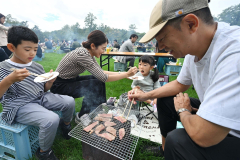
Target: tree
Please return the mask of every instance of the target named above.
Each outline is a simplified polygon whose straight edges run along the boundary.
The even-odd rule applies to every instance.
[[[240,27],[240,4],[237,5],[233,6],[232,6],[224,10],[223,11],[222,13],[218,15],[217,19],[219,20],[217,21],[223,21],[230,24],[231,25],[239,25]]]
[[[36,35],[37,35],[39,40],[42,42],[44,42],[44,37],[43,33],[37,25],[35,25],[32,29],[32,31],[34,31]]]
[[[24,21],[20,22],[16,20],[16,19],[11,16],[11,14],[8,14],[5,18],[5,25],[8,26],[20,26],[18,25],[28,27],[28,21]]]
[[[96,30],[97,26],[98,25],[93,22],[97,19],[96,16],[93,15],[93,13],[88,13],[88,14],[84,21],[85,23],[86,28],[90,31],[88,32],[93,32],[91,31]]]

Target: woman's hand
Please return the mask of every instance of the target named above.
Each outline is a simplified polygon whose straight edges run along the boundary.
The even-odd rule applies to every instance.
[[[138,70],[137,67],[133,67],[129,69],[127,73],[128,77],[132,76],[136,74]]]
[[[7,76],[7,77],[11,83],[13,83],[18,82],[23,80],[30,75],[29,71],[25,68],[23,69],[17,69],[12,72],[12,73]]]

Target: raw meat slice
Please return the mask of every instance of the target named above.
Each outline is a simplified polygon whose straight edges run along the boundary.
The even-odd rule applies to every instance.
[[[125,135],[125,130],[126,129],[123,128],[119,129],[119,139],[122,140],[122,139]]]
[[[100,121],[111,121],[111,119],[110,118],[100,117],[96,117],[93,119]]]
[[[95,132],[97,135],[105,128],[104,125],[100,124],[102,125],[97,126],[95,130]]]
[[[116,125],[116,123],[107,121],[103,124],[107,127],[111,127]]]
[[[112,127],[108,127],[107,126],[106,131],[110,133],[114,136],[116,137],[116,129],[115,129]]]
[[[121,123],[125,123],[127,120],[124,118],[120,116],[115,116],[117,117],[113,117],[121,122]]]
[[[84,130],[87,132],[91,131],[93,127],[94,128],[98,123],[99,125],[99,121],[97,121],[93,123],[83,129]]]
[[[98,114],[99,118],[100,117],[112,118],[112,114]]]
[[[115,138],[115,136],[114,136],[109,133],[105,133],[101,134],[98,134],[98,136],[102,137],[110,141],[114,140]]]

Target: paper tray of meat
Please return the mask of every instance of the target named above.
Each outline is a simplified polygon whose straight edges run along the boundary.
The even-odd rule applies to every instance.
[[[119,113],[123,113],[124,108],[118,107],[118,108],[108,105],[100,105],[92,112],[87,116],[82,119],[83,123],[80,123],[74,128],[69,132],[69,135],[75,138],[92,146],[110,154],[118,158],[123,160],[127,160],[132,159],[134,154],[139,137],[140,132],[138,136],[131,135],[131,122],[126,119],[129,109],[129,108],[125,109],[127,110],[124,115],[120,114],[118,115],[114,114],[110,111],[119,111]],[[139,111],[131,110],[129,115],[133,115],[137,116],[140,114]]]

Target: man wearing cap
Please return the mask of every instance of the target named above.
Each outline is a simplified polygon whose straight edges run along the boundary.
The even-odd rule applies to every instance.
[[[128,94],[130,100],[145,101],[143,100],[158,98],[157,105],[159,123],[162,136],[162,146],[159,153],[164,154],[165,160],[177,160],[182,159],[190,160],[215,159],[219,160],[234,159],[240,159],[240,81],[240,27],[234,26],[221,22],[214,22],[209,8],[207,0],[160,0],[153,10],[150,19],[150,29],[144,37],[139,41],[145,43],[155,38],[158,42],[159,49],[164,49],[170,52],[175,58],[186,57],[181,71],[177,79],[157,89],[150,92],[144,93],[139,90],[131,95],[131,90]],[[189,98],[187,94],[182,92],[186,91],[193,83],[199,99]],[[185,129],[176,129],[176,121],[181,121]]]
[[[138,39],[138,35],[134,34],[132,34],[129,39],[122,44],[120,48],[119,52],[134,52],[133,45],[136,41]],[[133,67],[134,65],[135,57],[133,56],[116,56],[116,58],[119,62],[124,63],[129,62],[127,61],[131,61],[129,63],[129,67]]]

